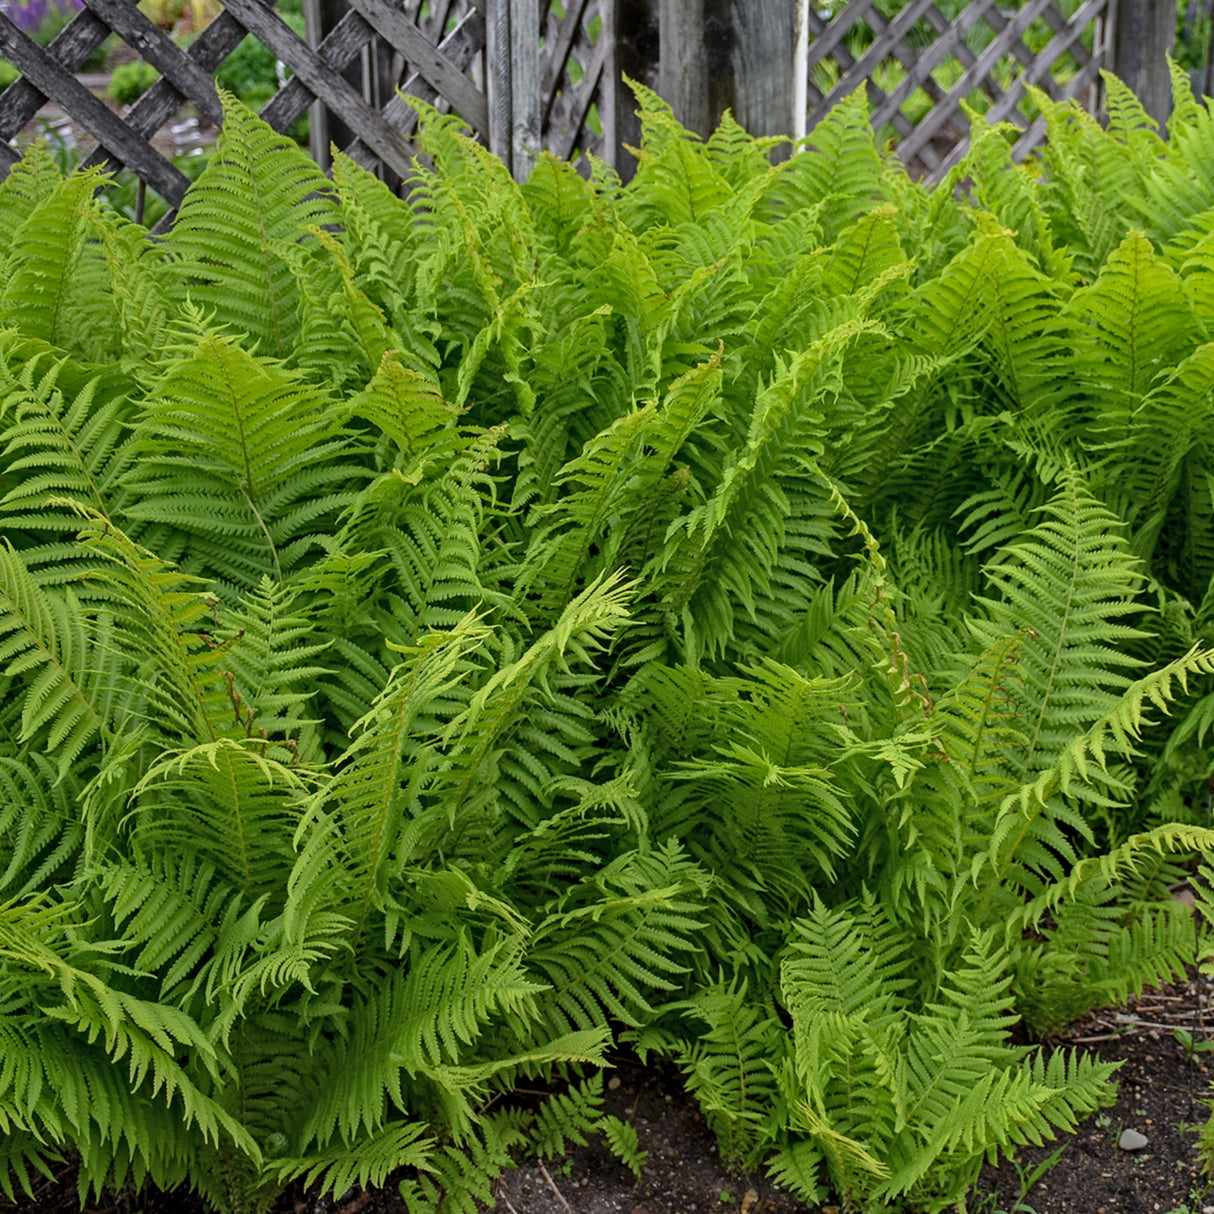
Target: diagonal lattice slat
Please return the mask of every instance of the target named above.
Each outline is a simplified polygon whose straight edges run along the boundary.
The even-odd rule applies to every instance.
[[[1093,96],[1106,55],[1107,23],[1115,0],[1086,0],[1068,19],[1055,0],[1028,0],[1015,12],[1001,8],[996,0],[973,0],[951,21],[932,0],[909,0],[893,17],[884,17],[873,0],[853,0],[831,19],[820,15],[811,7],[809,21],[807,130],[812,130],[841,98],[862,85],[868,90],[874,128],[893,127],[896,150],[905,162],[934,182],[964,157],[970,125],[961,104],[978,92],[988,99],[987,122],[1010,121],[1025,129],[1012,150],[1020,160],[1045,138],[1045,124],[1027,111],[1028,87],[1039,87],[1055,100]],[[896,84],[881,89],[876,79],[892,60],[900,66],[902,77]],[[949,60],[955,60],[962,73],[947,90],[936,75]],[[835,65],[835,79],[819,88],[814,83],[815,72],[829,61]],[[921,90],[929,109],[916,120],[908,111],[908,103]],[[1049,40],[1037,51],[1028,44],[1029,31],[1043,29]],[[976,52],[967,40],[984,26],[991,38]],[[1057,69],[1067,55],[1076,70],[1066,79]],[[1092,30],[1094,49],[1089,50],[1082,39]],[[1015,70],[1009,83],[1000,80],[1009,67]]]
[[[613,65],[610,42],[615,0],[528,0],[470,0],[355,0],[318,45],[311,46],[275,13],[275,0],[224,0],[223,10],[184,49],[128,0],[83,0],[85,6],[44,50],[0,13],[0,55],[17,67],[21,77],[0,96],[0,177],[21,157],[14,139],[50,100],[97,142],[82,163],[130,169],[175,209],[190,182],[156,144],[164,145],[163,129],[186,110],[217,126],[223,121],[214,75],[249,33],[275,55],[288,78],[260,110],[263,118],[279,132],[288,132],[313,103],[320,100],[349,131],[343,150],[367,169],[388,171],[389,180],[407,177],[415,151],[409,139],[418,118],[405,97],[416,97],[461,116],[479,138],[490,140],[491,61],[487,51],[486,5],[493,5],[499,39],[516,7],[530,18],[515,18],[514,59],[530,45],[540,64],[540,96],[513,100],[516,114],[542,113],[540,142],[564,158],[580,151],[604,152],[602,124],[611,122],[614,110]],[[159,80],[121,116],[75,78],[88,57],[113,33],[161,74]],[[371,62],[379,76],[360,91],[346,78],[350,70]],[[498,96],[518,84],[507,77],[496,84]]]
[[[541,63],[541,123],[546,145],[559,159],[568,159],[579,153],[590,153],[603,159],[611,143],[608,127],[613,119],[615,75],[611,36],[614,7],[605,0],[564,0],[559,13],[554,3],[542,11],[544,48]],[[592,110],[597,116],[598,131],[592,124]],[[586,167],[588,163],[584,155],[580,163]]]

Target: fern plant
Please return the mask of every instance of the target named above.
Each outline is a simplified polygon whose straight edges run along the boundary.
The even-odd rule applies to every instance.
[[[1214,668],[1214,544],[1210,527],[1209,115],[1179,79],[1174,133],[1165,145],[1114,82],[1108,129],[1041,98],[1053,138],[1030,184],[999,129],[980,128],[951,188],[928,194],[874,150],[862,97],[848,100],[780,165],[730,119],[702,143],[638,85],[644,140],[635,181],[543,158],[521,186],[451,118],[418,105],[420,156],[404,200],[340,155],[330,180],[231,99],[220,148],[160,242],[95,199],[96,174],[64,179],[34,150],[0,186],[0,1008],[0,1188],[10,1195],[70,1155],[84,1196],[107,1185],[191,1185],[219,1212],[262,1211],[294,1180],[336,1193],[394,1178],[410,1211],[472,1212],[523,1151],[551,1157],[597,1133],[634,1173],[647,1166],[634,1126],[600,1111],[601,1065],[613,1040],[678,1065],[731,1165],[762,1166],[801,1197],[870,1212],[959,1209],[983,1159],[1065,1129],[1112,1098],[1111,1067],[1015,1043],[1182,970],[1196,943],[1166,884],[1214,841],[1199,806]]]

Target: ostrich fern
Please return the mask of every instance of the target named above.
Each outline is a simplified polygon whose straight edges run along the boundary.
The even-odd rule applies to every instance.
[[[924,191],[874,151],[862,98],[852,97],[780,166],[730,119],[703,144],[639,87],[644,139],[635,181],[543,158],[520,186],[452,118],[426,109],[406,200],[339,155],[330,180],[231,99],[220,147],[162,243],[104,209],[94,173],[64,180],[35,148],[0,187],[0,1188],[11,1195],[66,1155],[77,1159],[82,1195],[106,1185],[189,1184],[220,1212],[260,1212],[293,1180],[339,1192],[395,1174],[410,1211],[471,1211],[522,1150],[549,1157],[597,1132],[634,1172],[646,1165],[632,1126],[601,1114],[601,1067],[612,1040],[677,1064],[733,1164],[761,1165],[810,1202],[836,1196],[860,1211],[941,1210],[961,1202],[983,1159],[1058,1131],[1111,1099],[1111,1066],[1011,1043],[1017,1021],[1037,1033],[1179,970],[1195,951],[1191,923],[1165,896],[1179,865],[1214,842],[1189,804],[1214,672],[1214,535],[1210,521],[1210,118],[1183,83],[1168,145],[1114,83],[1109,129],[1041,98],[1053,139],[1030,184],[997,128],[974,131],[970,199]],[[539,1078],[551,1092],[538,1109],[510,1094]]]

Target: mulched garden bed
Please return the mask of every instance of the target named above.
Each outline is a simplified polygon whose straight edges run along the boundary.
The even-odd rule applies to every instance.
[[[1211,1054],[1198,1052],[1189,1057],[1174,1035],[1179,1028],[1200,1042],[1214,1037],[1214,981],[1205,976],[1147,994],[1116,1011],[1093,1014],[1069,1029],[1056,1043],[1080,1045],[1108,1060],[1124,1061],[1117,1104],[1082,1123],[1076,1133],[1040,1148],[1023,1148],[1014,1162],[985,1170],[969,1205],[970,1214],[1214,1214],[1214,1188],[1202,1172],[1196,1149],[1211,1097]],[[529,1163],[499,1181],[493,1214],[795,1214],[806,1209],[761,1176],[730,1177],[721,1166],[714,1140],[695,1108],[682,1098],[675,1075],[624,1058],[608,1082],[607,1111],[632,1120],[649,1159],[641,1182],[604,1151],[592,1145],[559,1162]],[[293,1191],[284,1195],[274,1214],[405,1214],[392,1184],[339,1202]],[[203,1214],[203,1206],[187,1193],[155,1194],[136,1199],[116,1197],[86,1206],[87,1214]],[[0,1214],[77,1214],[74,1174],[66,1165],[54,1180],[41,1183],[34,1202],[8,1203],[0,1197]],[[1149,1140],[1143,1149],[1130,1153],[1117,1145],[1125,1129],[1136,1130]],[[1056,1155],[1056,1160],[1034,1178],[1037,1169]],[[830,1206],[814,1214],[838,1214]]]

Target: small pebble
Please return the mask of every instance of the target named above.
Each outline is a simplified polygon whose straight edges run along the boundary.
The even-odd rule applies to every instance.
[[[617,1076],[612,1076],[607,1083],[607,1088],[613,1091],[619,1089],[621,1085],[621,1079]]]
[[[1148,1138],[1136,1130],[1128,1128],[1122,1131],[1118,1141],[1119,1148],[1126,1151],[1135,1151],[1144,1148],[1148,1143]]]

